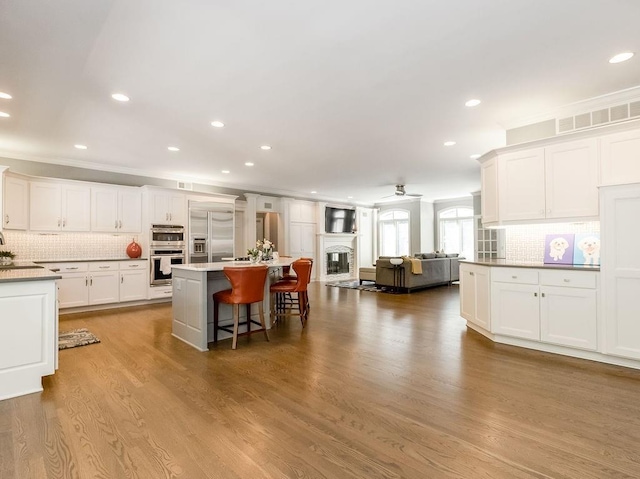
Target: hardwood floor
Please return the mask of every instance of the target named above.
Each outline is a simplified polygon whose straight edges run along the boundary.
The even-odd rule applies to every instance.
[[[240,339],[234,352],[227,340],[203,354],[170,337],[170,305],[144,307],[62,316],[60,330],[88,327],[103,343],[60,352],[59,372],[44,381],[45,392],[0,402],[0,475],[1,479],[118,478],[511,478],[640,478],[640,371],[494,344],[466,327],[459,316],[458,287],[442,287],[402,296],[334,288],[313,282],[309,294],[312,308],[304,332],[296,318],[290,318],[271,330],[269,344],[261,333]]]

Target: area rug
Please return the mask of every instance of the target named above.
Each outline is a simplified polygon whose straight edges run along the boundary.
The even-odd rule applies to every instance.
[[[375,282],[369,281],[364,281],[361,286],[358,279],[353,281],[342,281],[327,283],[327,286],[337,287],[342,288],[355,289],[363,291],[394,293],[393,288],[388,287],[384,286],[376,286]]]
[[[58,349],[60,350],[73,348],[101,342],[99,339],[85,328],[81,328],[65,332],[60,332],[58,340],[59,344]]]

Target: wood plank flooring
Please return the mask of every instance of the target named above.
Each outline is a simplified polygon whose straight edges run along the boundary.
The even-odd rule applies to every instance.
[[[565,478],[640,478],[640,371],[494,344],[466,327],[459,316],[458,287],[441,287],[402,296],[335,288],[313,282],[310,291],[311,311],[305,331],[293,316],[272,330],[269,344],[262,334],[240,339],[236,352],[227,340],[203,354],[171,337],[171,306],[163,305],[61,316],[60,330],[87,327],[101,339],[102,343],[60,352],[60,371],[44,380],[45,392],[0,402],[0,479],[121,478]]]

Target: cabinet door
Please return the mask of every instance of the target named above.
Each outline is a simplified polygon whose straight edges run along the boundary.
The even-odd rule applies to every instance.
[[[118,225],[119,231],[129,233],[138,233],[142,231],[142,195],[140,191],[123,190],[119,192],[118,207]]]
[[[481,166],[481,215],[483,224],[495,222],[499,221],[498,188],[498,165],[495,158],[485,162]]]
[[[640,188],[637,184],[624,186],[608,187],[602,188],[602,208],[601,225],[602,243],[602,268],[601,266],[603,312],[605,325],[605,343],[606,353],[633,359],[640,359],[640,319],[638,303],[640,288],[640,256],[638,252],[637,240],[640,236]]]
[[[499,201],[499,217],[501,221],[535,219],[545,219],[545,175],[544,148],[537,149],[507,154],[498,157],[499,183],[500,192]]]
[[[612,185],[634,183],[640,182],[640,161],[638,161],[640,153],[640,129],[603,136],[600,140],[602,183],[604,185]]]
[[[490,268],[486,267],[477,267],[474,272],[475,280],[475,314],[473,320],[477,325],[488,331],[491,329],[490,313],[491,309],[491,301],[490,272]]]
[[[117,271],[109,271],[105,272],[91,272],[89,278],[89,304],[93,305],[100,304],[115,303],[119,302],[119,275]]]
[[[91,195],[89,187],[63,185],[61,193],[62,203],[62,229],[65,231],[90,231],[91,223]]]
[[[119,288],[120,292],[119,296],[120,302],[140,300],[146,299],[147,289],[147,284],[149,280],[148,274],[147,274],[145,269],[135,271],[122,271],[120,274],[120,283]]]
[[[5,229],[25,230],[28,229],[28,182],[23,179],[7,176],[4,180],[4,185],[5,189],[4,196],[4,212],[3,223]]]
[[[109,188],[91,188],[91,195],[92,199],[91,204],[91,230],[98,232],[113,232],[118,231],[118,193],[117,189]]]
[[[160,224],[169,224],[169,197],[166,193],[158,192],[150,192],[149,197],[150,219],[151,223]]]
[[[58,285],[59,301],[59,307],[64,308],[84,306],[88,305],[88,274],[84,273],[75,273],[71,274],[65,274],[62,278],[57,281]]]
[[[168,199],[169,205],[169,220],[170,224],[186,226],[186,199],[185,195],[181,194],[171,194]]]
[[[292,201],[289,206],[290,216],[290,221],[292,222],[315,223],[315,204],[311,202],[303,201]]]
[[[588,139],[545,148],[546,200],[546,218],[560,218],[593,217],[599,215],[598,168],[597,139]]]
[[[541,340],[545,342],[590,350],[597,350],[597,309],[596,290],[575,288],[555,287],[542,287],[540,293]]]
[[[30,182],[29,221],[29,229],[33,231],[51,231],[60,230],[62,225],[61,206],[61,189],[60,184],[48,183]]]
[[[471,266],[464,264],[460,264],[460,315],[468,321],[476,322],[474,320],[476,316],[475,308],[476,302],[476,293],[475,272],[471,270]]]
[[[519,284],[493,282],[491,286],[492,292],[491,308],[492,312],[492,333],[535,340],[540,340],[539,300],[538,295],[538,286]]]
[[[297,253],[302,251],[302,231],[303,225],[298,223],[291,223],[289,230],[289,254]]]
[[[303,224],[301,230],[301,248],[300,252],[308,256],[313,256],[315,251],[315,225],[311,224]]]

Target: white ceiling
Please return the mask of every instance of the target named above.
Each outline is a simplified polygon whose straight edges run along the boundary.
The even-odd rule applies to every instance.
[[[460,0],[456,1],[382,0],[234,0],[0,0],[0,90],[12,94],[13,100],[0,100],[0,110],[12,115],[0,120],[0,155],[76,165],[303,196],[316,189],[319,198],[370,203],[393,193],[395,182],[407,183],[407,193],[420,193],[430,200],[465,195],[479,188],[479,165],[468,156],[504,145],[504,125],[564,105],[640,84],[640,54],[627,62],[611,66],[607,59],[621,51],[639,51],[640,2],[636,0]],[[109,97],[116,92],[126,93],[132,101],[120,104]],[[463,105],[467,99],[480,98],[483,104],[472,109]],[[212,120],[222,120],[227,125],[219,130],[209,126]],[[89,146],[84,152],[73,148],[77,142]],[[167,151],[169,144],[182,148],[177,154]],[[446,140],[456,140],[455,147],[443,147]],[[272,145],[272,151],[259,150],[262,144]]]

